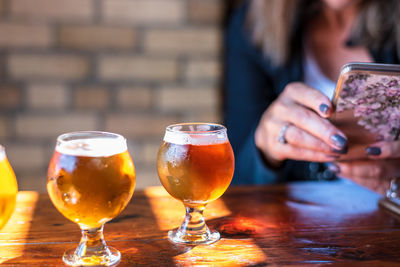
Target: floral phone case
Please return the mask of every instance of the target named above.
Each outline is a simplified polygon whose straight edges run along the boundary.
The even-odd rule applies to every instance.
[[[399,140],[400,134],[400,65],[379,64],[371,63],[348,63],[342,69],[337,84],[333,100],[333,104],[335,111],[332,117],[332,122],[338,127],[347,135],[349,146],[353,144],[367,144],[382,140],[392,141]],[[397,214],[400,215],[400,177],[391,177],[391,185],[386,194],[386,198],[382,198],[379,202],[380,206],[384,207]]]
[[[333,101],[335,112],[332,120],[339,128],[343,127],[344,132],[348,131],[352,142],[358,143],[363,142],[374,142],[382,140],[398,140],[400,136],[400,65],[396,65],[369,63],[350,63],[343,66],[337,83]]]

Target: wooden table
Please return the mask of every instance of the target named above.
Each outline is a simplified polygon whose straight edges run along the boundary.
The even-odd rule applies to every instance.
[[[182,204],[171,198],[160,186],[136,192],[130,203],[123,213],[105,226],[105,236],[107,243],[121,251],[122,259],[119,266],[259,266],[277,266],[286,265],[295,266],[332,264],[342,266],[400,266],[400,218],[381,208],[377,204],[379,196],[367,190],[345,181],[335,182],[312,182],[260,187],[231,187],[222,198],[209,205],[206,214],[208,225],[219,230],[223,238],[217,243],[192,247],[173,245],[166,238],[167,231],[179,225],[182,219],[184,211]],[[50,201],[47,195],[34,192],[19,192],[16,210],[6,227],[0,233],[0,262],[5,265],[18,266],[63,266],[61,256],[65,250],[76,246],[80,238],[80,232],[77,226],[60,215]]]

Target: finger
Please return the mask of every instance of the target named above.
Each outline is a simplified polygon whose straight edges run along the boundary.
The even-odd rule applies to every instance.
[[[391,142],[387,141],[383,141],[369,145],[366,149],[366,153],[369,157],[374,158],[399,158],[400,156],[400,141],[395,141]]]
[[[348,178],[359,184],[372,190],[379,193],[384,193],[389,187],[390,181],[389,177],[396,177],[400,175],[400,171],[398,165],[398,159],[376,160],[370,160],[343,162],[335,162],[338,167],[339,171],[339,176]]]
[[[297,104],[293,103],[282,103],[276,106],[274,110],[275,116],[280,118],[281,120],[290,122],[295,125],[299,128],[318,138],[336,149],[341,150],[346,147],[347,141],[345,135],[330,122],[326,119],[319,117],[315,112]]]
[[[319,114],[320,116],[324,117],[328,117],[332,112],[332,105],[330,99],[325,95],[321,92],[314,88],[308,86],[303,83],[295,82],[296,83],[291,83],[287,85],[283,93],[283,95],[288,97],[295,102],[308,108]]]
[[[351,178],[355,177],[372,178],[376,179],[377,178],[385,178],[392,177],[400,175],[400,169],[398,166],[398,159],[391,159],[389,160],[362,160],[354,161],[336,162],[336,163],[340,170],[340,175],[346,177]]]
[[[371,190],[383,195],[385,194],[390,185],[390,180],[386,179],[372,179],[374,178],[369,179],[360,177],[355,177],[351,178],[347,178],[358,184]]]
[[[309,149],[310,150],[322,152],[330,154],[334,154],[331,147],[324,142],[314,136],[303,130],[299,128],[294,125],[289,125],[286,132],[285,137],[285,138],[289,144],[291,144],[296,147],[301,148]]]
[[[370,178],[375,178],[380,177],[384,175],[384,171],[377,163],[369,161],[351,161],[349,162],[340,162],[336,165],[338,165],[340,169],[340,175],[343,175],[344,177],[353,178],[357,177]]]
[[[349,145],[347,149],[344,150],[340,158],[340,160],[346,161],[353,160],[351,161],[358,160],[366,160],[369,158],[367,154],[366,153],[366,145]]]
[[[325,153],[304,148],[300,148],[289,144],[278,144],[280,145],[275,148],[281,151],[280,152],[284,157],[289,159],[306,161],[321,162],[331,162],[338,158],[337,157],[337,156]]]

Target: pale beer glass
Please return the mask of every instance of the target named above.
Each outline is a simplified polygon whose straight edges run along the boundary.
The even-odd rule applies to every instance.
[[[14,210],[16,202],[16,197],[18,192],[18,188],[16,178],[12,168],[7,158],[6,153],[4,147],[0,145],[0,230],[5,225],[11,216]]]
[[[186,210],[186,214],[183,222],[178,229],[169,231],[168,235],[170,240],[175,243],[194,244],[210,244],[220,239],[220,234],[216,231],[210,231],[205,222],[203,215],[203,211],[208,203],[217,199],[226,191],[232,179],[234,171],[234,155],[227,136],[226,128],[222,125],[206,123],[184,123],[167,126],[164,138],[158,153],[157,165],[158,173],[161,183],[171,196],[183,202]]]
[[[75,266],[94,265],[110,266],[120,261],[120,251],[106,245],[103,236],[103,227],[105,223],[113,219],[126,207],[132,196],[135,185],[135,170],[133,162],[127,149],[126,139],[120,135],[112,133],[91,131],[83,131],[64,134],[58,137],[54,153],[49,165],[47,187],[50,198],[58,211],[68,219],[78,224],[82,232],[82,238],[77,248],[64,252],[63,260],[66,264]]]

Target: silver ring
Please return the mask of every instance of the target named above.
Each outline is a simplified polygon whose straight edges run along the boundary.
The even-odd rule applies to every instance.
[[[277,139],[281,144],[286,144],[288,143],[285,137],[286,132],[288,128],[291,124],[290,123],[286,123],[281,129]]]

